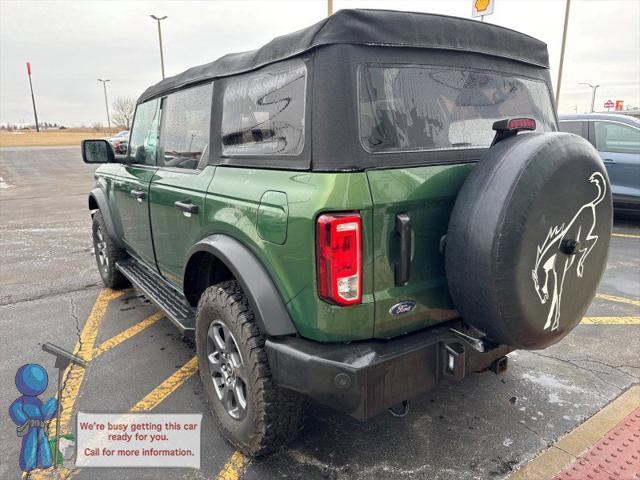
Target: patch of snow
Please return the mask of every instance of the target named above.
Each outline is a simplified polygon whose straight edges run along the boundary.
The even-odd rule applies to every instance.
[[[549,403],[556,404],[561,406],[565,403],[563,399],[562,399],[555,393],[551,393],[548,395],[548,399]]]

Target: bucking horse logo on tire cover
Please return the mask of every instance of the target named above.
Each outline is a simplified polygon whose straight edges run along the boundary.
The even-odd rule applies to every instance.
[[[568,223],[552,227],[549,231],[543,243],[537,247],[535,267],[532,271],[532,277],[535,289],[542,304],[546,304],[550,298],[549,310],[544,329],[556,330],[559,326],[563,286],[566,276],[577,260],[576,272],[577,278],[582,278],[584,270],[584,262],[598,241],[598,236],[593,233],[595,229],[597,220],[595,207],[604,199],[606,192],[606,182],[601,172],[595,172],[588,178],[596,187],[598,192],[595,198],[582,206]],[[574,250],[568,255],[558,255],[567,245]]]

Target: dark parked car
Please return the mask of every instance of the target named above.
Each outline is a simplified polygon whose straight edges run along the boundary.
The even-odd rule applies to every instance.
[[[104,285],[119,289],[130,282],[158,305],[184,334],[195,336],[200,373],[215,421],[223,435],[245,453],[262,454],[291,439],[300,427],[304,402],[311,399],[364,421],[394,406],[396,415],[406,412],[406,401],[448,379],[457,380],[480,370],[504,371],[512,349],[543,349],[559,341],[577,325],[593,298],[606,263],[612,220],[611,196],[606,171],[595,149],[585,139],[557,131],[546,44],[531,37],[499,26],[448,16],[372,10],[342,10],[317,24],[271,41],[259,50],[226,56],[150,86],[138,99],[127,156],[118,158],[105,140],[84,140],[83,161],[102,164],[95,170],[95,186],[88,196],[96,259]]]
[[[640,120],[626,115],[614,114],[584,114],[580,115],[560,115],[560,130],[582,136],[595,146],[604,162],[610,179],[613,197],[614,207],[617,212],[640,215]]]

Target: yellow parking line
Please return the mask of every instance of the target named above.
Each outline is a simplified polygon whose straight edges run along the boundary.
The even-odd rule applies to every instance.
[[[197,357],[194,357],[171,376],[157,387],[131,409],[132,412],[136,412],[152,410],[196,372],[198,368]],[[239,451],[235,451],[219,473],[216,478],[218,480],[239,480],[248,459]]]
[[[623,325],[635,325],[640,324],[640,317],[635,317],[629,316],[631,317],[584,317],[581,322],[583,324],[600,324]]]
[[[631,238],[640,239],[640,235],[626,234],[621,234],[613,233],[612,236],[617,237],[627,238]]]
[[[194,357],[163,382],[140,401],[129,411],[134,412],[138,412],[152,410],[178,388],[197,371],[198,367],[197,357]],[[217,476],[217,480],[238,480],[247,462],[247,458],[239,451],[235,451],[224,466]]]
[[[636,300],[624,297],[598,293],[595,298],[621,303],[623,303],[636,306],[640,306],[640,300]]]
[[[190,360],[172,375],[164,381],[141,400],[129,411],[136,412],[152,410],[178,388],[197,371],[198,367],[197,357],[194,357]]]
[[[103,319],[110,301],[114,300],[123,295],[126,291],[114,291],[110,289],[104,289],[100,293],[82,330],[79,341],[74,350],[74,354],[87,361],[91,360],[98,329]],[[60,418],[61,431],[65,431],[70,422],[74,407],[85,373],[85,369],[72,363],[65,371],[64,378],[64,388],[60,402],[61,411]],[[48,433],[55,436],[55,422],[53,421]]]
[[[246,465],[247,459],[240,451],[235,451],[231,456],[228,461],[223,468],[218,474],[216,478],[218,480],[238,480],[243,470]]]
[[[115,291],[108,289],[103,289],[99,294],[80,334],[80,338],[74,349],[74,354],[88,361],[91,360],[98,329],[106,313],[109,302],[125,294],[129,290]],[[62,433],[66,433],[69,427],[76,400],[85,375],[85,369],[75,364],[70,364],[63,374],[63,389],[60,400],[60,424]],[[70,471],[60,466],[58,472],[54,473],[53,469],[39,470],[34,471],[29,474],[24,474],[22,478],[28,478],[34,480],[49,479],[53,473],[54,478],[68,478]],[[56,432],[56,422],[52,421],[49,426],[48,433],[50,437],[55,436]]]
[[[113,337],[100,344],[100,345],[93,350],[93,359],[137,334],[155,323],[164,317],[164,313],[159,312],[150,316],[145,319]]]
[[[131,408],[130,412],[139,412],[152,410],[196,372],[198,368],[197,357],[194,357],[189,361],[136,404]],[[68,479],[78,473],[81,469],[71,470],[63,469],[60,473],[60,478]],[[44,476],[36,480],[51,478]],[[43,471],[44,472],[52,473],[51,469]],[[32,475],[30,478],[36,479]]]

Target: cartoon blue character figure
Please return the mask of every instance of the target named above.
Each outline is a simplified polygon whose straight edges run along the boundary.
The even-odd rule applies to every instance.
[[[54,417],[57,409],[57,402],[56,398],[50,398],[45,404],[37,397],[46,390],[48,383],[48,376],[46,370],[38,364],[26,364],[19,368],[16,374],[15,381],[16,386],[22,396],[15,400],[9,408],[10,417],[17,426],[17,435],[22,438],[22,445],[19,460],[21,470],[27,472],[37,468],[49,468],[53,462],[51,450],[45,429],[47,421]]]

